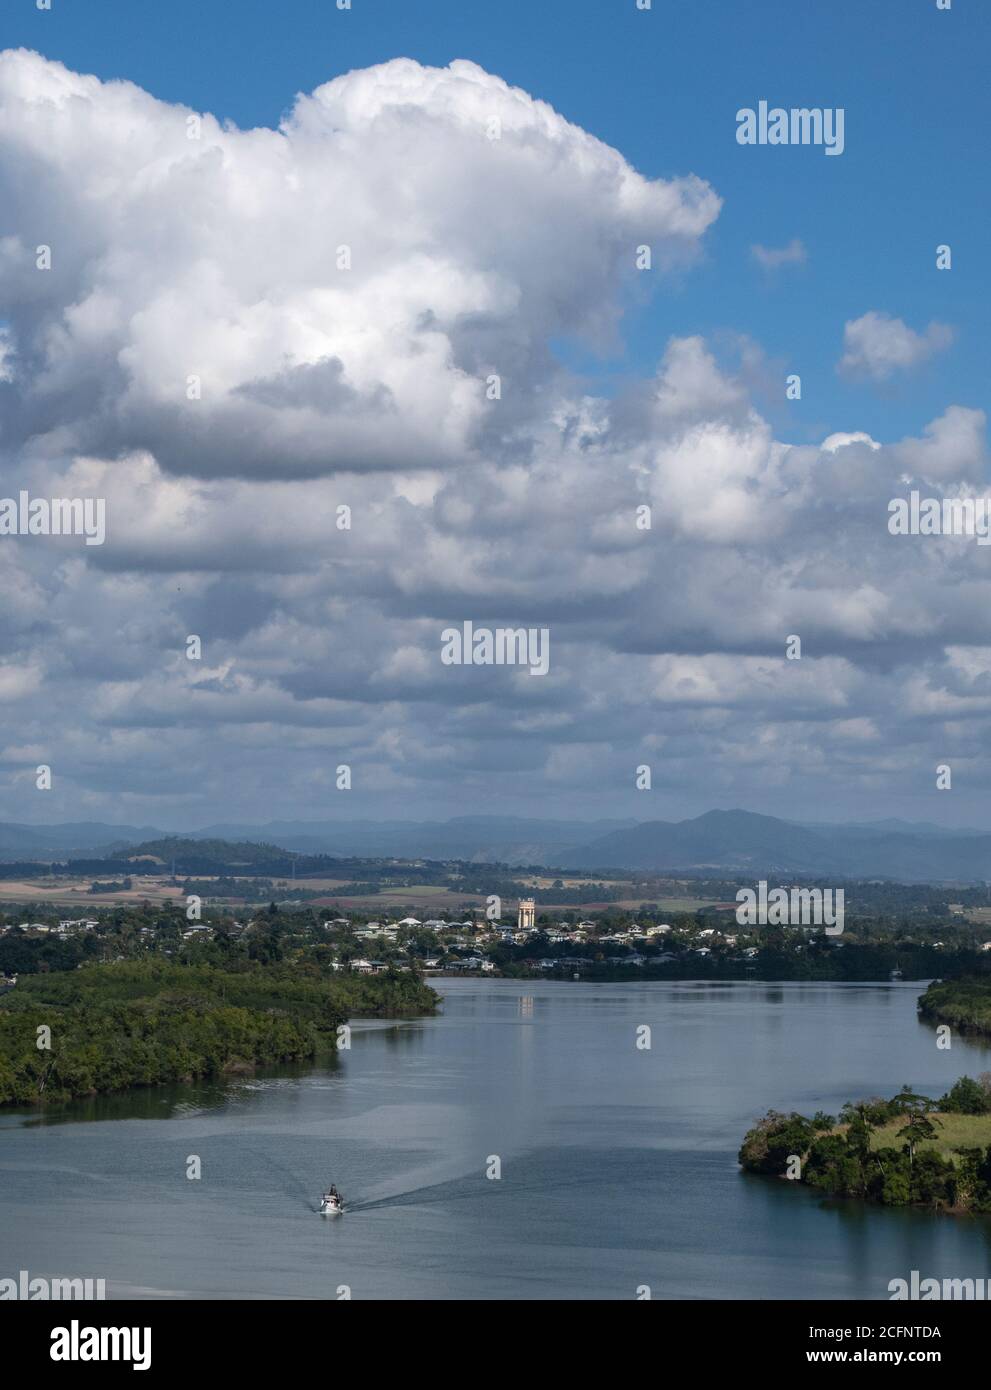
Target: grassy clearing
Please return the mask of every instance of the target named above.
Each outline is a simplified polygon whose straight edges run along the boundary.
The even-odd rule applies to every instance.
[[[943,1158],[952,1158],[954,1149],[962,1147],[986,1147],[991,1144],[991,1115],[973,1115],[933,1112],[928,1117],[938,1130],[938,1137],[931,1141],[924,1141],[917,1146],[918,1150],[935,1149]],[[871,1147],[875,1150],[886,1147],[901,1148],[906,1140],[898,1137],[898,1132],[904,1127],[905,1119],[895,1119],[875,1131],[872,1136]]]

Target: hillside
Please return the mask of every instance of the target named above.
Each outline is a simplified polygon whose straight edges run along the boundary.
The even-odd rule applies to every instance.
[[[740,810],[708,812],[692,820],[677,822],[653,821],[591,841],[565,857],[563,866],[588,869],[607,867],[651,871],[710,871],[714,869],[744,871],[757,875],[776,872],[849,878],[885,877],[912,882],[952,880],[982,881],[991,862],[991,836],[972,832],[919,833],[915,830],[893,831],[880,827],[807,826]]]
[[[426,860],[600,871],[606,869],[701,875],[725,872],[755,877],[777,873],[848,879],[886,878],[906,882],[984,882],[991,859],[991,834],[893,821],[843,825],[801,823],[739,809],[711,811],[683,821],[563,821],[494,816],[460,817],[445,821],[287,821],[258,826],[229,824],[181,834],[93,823],[43,827],[0,823],[0,862],[115,861],[116,866],[141,854],[152,855],[169,868],[174,857],[178,873],[220,876],[226,870],[283,876],[307,871],[341,871],[341,860]]]

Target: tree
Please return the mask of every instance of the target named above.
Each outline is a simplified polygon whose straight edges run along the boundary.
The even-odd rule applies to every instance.
[[[991,1098],[979,1081],[964,1076],[957,1081],[948,1093],[941,1098],[939,1105],[941,1110],[962,1114],[977,1115],[987,1113],[991,1108]]]
[[[913,1093],[906,1083],[890,1103],[893,1114],[898,1115],[916,1112],[923,1113],[936,1109],[936,1102],[918,1093]]]
[[[936,1125],[921,1112],[916,1110],[910,1113],[906,1125],[899,1131],[897,1137],[906,1139],[905,1148],[909,1156],[910,1166],[914,1163],[915,1149],[919,1143],[936,1138],[937,1134]]]
[[[911,1195],[909,1178],[904,1172],[894,1171],[886,1175],[881,1192],[881,1201],[888,1205],[908,1205]]]
[[[847,1136],[847,1141],[851,1150],[860,1161],[866,1161],[870,1154],[873,1130],[869,1118],[869,1111],[866,1103],[861,1103],[854,1108],[854,1112],[850,1121]]]

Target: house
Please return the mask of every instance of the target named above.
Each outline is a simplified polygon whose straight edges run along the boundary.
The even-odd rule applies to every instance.
[[[366,927],[356,929],[354,933],[355,937],[360,940],[366,940],[377,938],[395,939],[398,931],[397,927],[391,924],[370,923]]]

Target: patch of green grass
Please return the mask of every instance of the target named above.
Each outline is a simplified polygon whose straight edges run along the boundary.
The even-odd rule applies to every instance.
[[[952,1157],[954,1149],[965,1147],[986,1147],[991,1144],[991,1115],[946,1114],[935,1112],[927,1116],[937,1129],[937,1139],[924,1141],[917,1146],[917,1150],[934,1149],[944,1157]],[[875,1150],[886,1147],[901,1148],[906,1141],[897,1134],[905,1125],[905,1119],[895,1119],[875,1131],[872,1136],[871,1147]]]

